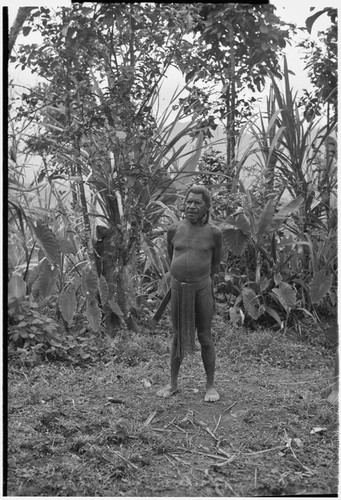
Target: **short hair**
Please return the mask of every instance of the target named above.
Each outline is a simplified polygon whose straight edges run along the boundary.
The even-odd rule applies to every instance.
[[[190,186],[187,191],[186,193],[185,200],[186,201],[188,197],[191,192],[195,194],[201,194],[205,203],[208,209],[211,205],[211,196],[209,190],[203,185],[199,185],[193,184],[195,185]]]
[[[195,184],[191,186],[190,186],[187,191],[185,197],[185,203],[190,193],[199,194],[201,194],[205,203],[207,208],[207,212],[206,216],[203,221],[203,225],[204,224],[208,223],[209,219],[209,211],[211,204],[211,196],[209,190],[203,185],[199,185]]]

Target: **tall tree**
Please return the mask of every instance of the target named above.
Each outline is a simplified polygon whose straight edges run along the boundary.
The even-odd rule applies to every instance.
[[[70,182],[74,193],[73,208],[79,205],[83,214],[84,227],[83,238],[88,250],[90,260],[107,282],[109,289],[109,299],[105,306],[108,330],[114,330],[118,316],[132,326],[131,312],[134,307],[134,295],[131,287],[134,263],[141,237],[163,212],[170,195],[169,185],[173,180],[168,173],[175,160],[180,157],[185,146],[179,146],[178,141],[185,136],[200,136],[202,121],[199,115],[175,137],[169,138],[175,124],[165,125],[160,130],[155,119],[152,103],[159,85],[177,50],[187,29],[187,6],[148,4],[74,4],[72,8],[61,8],[54,12],[46,8],[35,9],[27,20],[26,27],[39,32],[43,40],[40,44],[20,46],[13,61],[38,73],[42,81],[35,89],[22,95],[25,105],[20,112],[26,115],[36,113],[40,131],[27,142],[30,149],[48,156],[47,166],[42,175],[51,180],[59,175]],[[105,226],[97,229],[98,242],[93,249],[90,218],[95,214],[104,221]],[[97,212],[91,209],[85,190],[86,186],[92,193],[94,202],[99,208]],[[179,110],[177,119],[184,118]]]
[[[275,9],[274,5],[254,5],[231,3],[214,4],[210,3],[192,4],[192,19],[195,36],[191,50],[180,54],[179,63],[180,68],[186,73],[186,80],[192,82],[212,80],[221,83],[221,95],[216,104],[216,108],[225,124],[227,145],[226,173],[231,174],[234,167],[236,138],[240,126],[250,113],[254,100],[253,96],[248,100],[243,95],[244,91],[260,91],[264,88],[268,69],[276,76],[280,76],[279,56],[289,40],[295,25],[283,23],[274,13]]]

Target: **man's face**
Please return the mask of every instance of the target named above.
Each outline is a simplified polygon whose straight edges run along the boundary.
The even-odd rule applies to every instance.
[[[190,192],[185,203],[185,211],[186,219],[193,224],[200,222],[207,212],[207,207],[202,195],[203,194],[197,194]]]

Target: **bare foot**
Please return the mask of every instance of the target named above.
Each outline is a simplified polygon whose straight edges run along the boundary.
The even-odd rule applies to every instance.
[[[220,398],[220,396],[216,389],[213,387],[212,387],[208,389],[207,388],[206,393],[204,399],[205,402],[214,402],[219,400]]]
[[[167,398],[174,394],[178,391],[177,387],[172,387],[169,383],[168,385],[161,389],[157,392],[157,396]]]

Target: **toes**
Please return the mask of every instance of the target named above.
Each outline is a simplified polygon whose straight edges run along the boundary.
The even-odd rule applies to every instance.
[[[204,401],[207,402],[215,402],[219,400],[221,398],[218,396],[205,396]]]
[[[215,402],[219,400],[220,399],[220,395],[219,394],[215,389],[212,389],[207,391],[205,396],[204,399],[205,402]]]
[[[159,397],[167,398],[171,396],[177,392],[177,389],[172,389],[168,387],[164,388],[163,388],[156,393]]]

